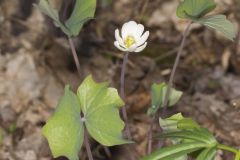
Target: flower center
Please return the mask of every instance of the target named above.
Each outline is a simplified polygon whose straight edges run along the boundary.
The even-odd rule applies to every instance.
[[[126,48],[130,48],[132,45],[136,43],[135,38],[132,36],[130,35],[126,37],[124,41],[124,44]]]

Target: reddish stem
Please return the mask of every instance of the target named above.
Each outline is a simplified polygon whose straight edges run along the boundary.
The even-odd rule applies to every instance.
[[[124,56],[123,61],[121,73],[120,84],[120,94],[121,98],[125,101],[125,74],[127,66],[127,64],[129,53],[126,53]],[[130,130],[128,122],[128,118],[127,114],[126,105],[122,107],[122,112],[123,118],[125,122],[126,128],[126,133],[129,141],[130,140],[132,139]]]

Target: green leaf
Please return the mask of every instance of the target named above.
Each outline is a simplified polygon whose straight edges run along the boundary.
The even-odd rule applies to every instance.
[[[79,33],[84,23],[88,20],[93,18],[95,13],[96,7],[96,0],[76,0],[76,3],[73,11],[70,17],[65,23],[66,27],[69,29],[73,36],[77,36]]]
[[[233,160],[240,160],[240,152],[239,152],[235,155],[235,159]]]
[[[167,86],[165,83],[160,83],[162,84],[153,84],[151,88],[152,104],[152,106],[157,106],[155,107],[162,105],[163,95],[163,91],[162,93],[163,88]]]
[[[185,130],[180,131],[172,132],[163,133],[160,137],[169,138],[178,138],[186,140],[197,141],[211,145],[215,145],[217,142],[215,138],[208,130],[204,128],[199,128],[201,129]]]
[[[214,158],[216,154],[216,146],[212,146],[214,147],[210,147],[203,150],[198,156],[196,160],[214,160]]]
[[[88,76],[80,86],[77,92],[80,102],[81,109],[84,114],[85,122],[87,129],[91,136],[97,141],[103,145],[108,146],[118,145],[128,143],[128,141],[124,140],[121,133],[124,128],[124,123],[121,119],[119,115],[119,108],[124,105],[124,103],[119,96],[117,90],[113,88],[108,88],[108,83],[96,83],[92,78],[92,76]]]
[[[165,119],[159,118],[159,123],[161,127],[165,133],[178,131],[185,130],[200,129],[200,127],[195,121],[190,118],[184,118],[181,113],[178,113],[170,117]]]
[[[164,132],[171,132],[180,130],[178,128],[178,122],[183,119],[184,119],[184,118],[181,113],[177,113],[179,114],[176,114],[170,117],[165,119],[159,118],[159,121],[160,125]],[[182,139],[175,138],[171,138],[171,142],[174,144],[179,144],[181,140]],[[184,156],[181,156],[177,158],[174,159],[178,160],[187,160],[187,155],[182,155]]]
[[[162,129],[163,127],[164,133],[159,136],[159,137],[164,138],[170,138],[171,141],[173,145],[172,146],[163,148],[155,152],[149,156],[144,157],[143,160],[178,160],[187,160],[187,155],[196,151],[202,152],[197,156],[206,157],[213,157],[216,150],[217,142],[215,138],[207,129],[203,128],[202,128],[195,122],[192,119],[188,118],[184,118],[181,113],[178,113],[166,119],[159,119]],[[214,149],[206,150],[209,148],[213,148]],[[195,146],[189,146],[193,144]],[[205,158],[207,159],[205,160],[211,160],[209,159]],[[186,147],[190,147],[191,148],[186,148]]]
[[[149,108],[148,113],[148,115],[154,115],[159,108],[159,107],[163,107],[163,102],[165,98],[167,90],[167,84],[163,83],[159,84],[153,84],[151,88],[151,93],[152,101],[151,108]],[[182,92],[180,91],[178,91],[173,88],[172,88],[170,92],[169,101],[169,102],[168,106],[172,106],[176,104],[178,102],[182,95]]]
[[[58,11],[55,9],[50,6],[52,5],[50,5],[48,0],[40,0],[38,5],[34,4],[34,6],[38,8],[42,12],[46,15],[50,17],[50,18],[56,22],[59,22],[59,18]]]
[[[163,89],[166,85],[165,83],[157,84],[154,83],[151,87],[151,92],[152,102],[151,106],[148,111],[148,115],[152,115],[151,116],[155,114],[159,108],[160,107],[162,106],[163,100]]]
[[[193,129],[200,128],[200,126],[194,121],[190,118],[183,118],[183,119],[178,121],[177,128],[182,130]]]
[[[164,132],[171,132],[180,130],[178,128],[178,122],[183,119],[184,119],[184,118],[181,113],[177,113],[179,114],[176,114],[170,117],[165,119],[159,118],[159,121],[160,125]]]
[[[204,16],[208,13],[214,9],[215,9],[216,5],[214,1],[215,0],[184,0],[184,1],[180,3],[177,9],[177,15],[179,18],[188,19],[198,19]]]
[[[174,160],[188,160],[188,156],[186,155],[182,155],[180,156],[175,158]]]
[[[172,106],[176,104],[180,99],[182,95],[182,92],[175,89],[173,87],[170,92],[169,101],[168,106]],[[167,90],[167,86],[163,87],[163,102],[166,95]]]
[[[55,9],[50,5],[48,0],[40,0],[39,3],[40,4],[35,4],[33,5],[37,8],[43,13],[52,19],[56,27],[60,27],[62,31],[66,34],[70,36],[70,32],[68,30],[60,21],[58,11]]]
[[[217,31],[221,33],[227,38],[231,40],[232,40],[236,37],[237,31],[236,33],[236,29],[232,22],[231,22],[228,20],[227,20],[225,15],[212,15],[214,16],[210,16],[199,19],[194,22],[196,22],[204,25],[214,29]]]
[[[61,99],[53,116],[49,119],[48,120],[46,124],[43,128],[43,134],[48,140],[52,153],[54,157],[65,156],[71,160],[78,160],[78,153],[81,147],[83,142],[84,132],[83,123],[82,125],[80,114],[80,105],[77,96],[71,91],[69,86],[66,86],[65,89],[64,95]]]
[[[205,144],[201,142],[187,142],[189,143],[185,143],[173,145],[168,147],[162,148],[154,152],[150,155],[143,158],[142,160],[174,160],[174,159],[179,157],[190,153],[206,147],[206,144]]]
[[[165,133],[172,132],[180,131],[182,129],[188,129],[199,128],[198,124],[191,119],[189,118],[184,118],[181,113],[178,113],[168,118],[164,119],[159,118],[159,122],[161,127]],[[174,144],[178,144],[181,143],[182,139],[181,138],[177,138],[173,137],[175,138],[170,138],[172,143]],[[177,160],[187,160],[187,156],[185,155],[182,156],[175,159]]]

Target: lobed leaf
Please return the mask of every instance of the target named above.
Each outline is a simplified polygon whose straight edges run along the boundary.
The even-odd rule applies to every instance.
[[[167,84],[163,83],[159,83],[161,84],[153,84],[151,88],[151,93],[152,101],[151,108],[149,108],[148,113],[148,115],[154,115],[160,107],[163,107],[163,102],[165,98],[167,90]],[[169,98],[169,102],[168,106],[172,106],[176,104],[178,102],[182,95],[182,92],[180,91],[178,91],[173,88],[172,87]]]
[[[214,1],[215,0],[183,0],[179,5],[177,9],[177,15],[179,18],[188,19],[192,19],[190,20],[197,19],[198,19],[204,16],[208,13],[214,9],[215,9],[216,5]]]
[[[231,40],[232,40],[236,37],[237,31],[236,33],[236,29],[232,22],[231,22],[228,20],[227,20],[225,15],[212,15],[214,16],[210,16],[199,19],[194,22],[196,22],[206,26],[212,28],[221,33],[227,38]]]
[[[52,19],[56,27],[62,28],[61,29],[62,31],[69,36],[70,36],[70,32],[68,30],[61,22],[59,18],[59,15],[57,10],[55,9],[50,5],[48,0],[40,0],[39,3],[40,4],[35,4],[33,5],[37,8],[43,13]]]
[[[72,13],[70,17],[65,23],[66,26],[69,30],[73,36],[77,36],[79,33],[84,23],[88,20],[93,18],[95,13],[96,7],[96,0],[76,0],[76,3]]]
[[[113,88],[108,88],[108,83],[96,83],[92,78],[92,76],[88,76],[80,86],[78,89],[77,94],[79,98],[82,111],[84,115],[86,127],[91,136],[97,141],[103,145],[108,146],[118,145],[122,144],[129,143],[129,141],[123,139],[121,133],[125,126],[119,115],[119,108],[124,105],[124,103],[118,94],[117,90]]]
[[[77,36],[79,33],[84,23],[88,20],[93,18],[95,13],[96,7],[96,0],[76,0],[76,2],[72,13],[70,17],[67,21],[63,23],[60,21],[58,11],[55,9],[50,5],[48,0],[40,0],[38,5],[34,4],[34,6],[38,8],[39,10],[52,19],[56,27],[59,27],[68,37]]]
[[[182,92],[177,90],[173,88],[172,88],[170,92],[169,101],[168,106],[172,106],[176,104],[180,99],[183,93]],[[162,96],[163,100],[161,101],[164,101],[166,94],[167,90],[167,86],[163,87],[163,98]]]
[[[52,153],[55,158],[61,156],[65,156],[71,160],[78,160],[78,153],[83,143],[84,134],[84,130],[80,115],[80,105],[76,95],[71,91],[69,86],[66,86],[65,89],[64,95],[61,99],[59,103],[55,112],[51,118],[49,118],[47,122],[43,128],[43,134],[47,139],[49,143]]]

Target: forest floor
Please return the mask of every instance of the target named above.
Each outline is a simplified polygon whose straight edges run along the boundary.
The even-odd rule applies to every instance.
[[[65,84],[70,84],[75,91],[81,82],[77,73],[67,40],[41,13],[30,5],[20,1],[12,0],[0,0],[0,114],[0,137],[3,137],[0,146],[0,160],[48,160],[52,159],[47,140],[42,136],[41,129],[46,121],[53,113],[62,94]],[[144,23],[151,33],[148,46],[141,54],[131,54],[126,75],[126,85],[128,112],[131,130],[135,143],[131,151],[125,146],[110,148],[112,157],[107,156],[102,146],[92,141],[92,150],[96,160],[127,160],[129,156],[133,156],[137,159],[145,154],[147,141],[147,136],[150,120],[146,113],[151,103],[150,94],[150,88],[153,83],[167,82],[170,74],[173,63],[181,38],[181,34],[187,23],[176,18],[175,10],[179,2],[178,0],[114,0],[110,5],[108,0],[99,1],[96,18],[84,27],[79,37],[74,40],[85,75],[92,74],[96,81],[109,81],[113,87],[119,88],[120,67],[123,56],[113,45],[114,39],[114,30],[121,27],[124,22],[132,19]],[[224,39],[221,35],[201,26],[196,25],[192,27],[174,82],[175,88],[184,92],[183,96],[176,107],[169,108],[167,114],[171,115],[178,112],[182,112],[184,116],[193,118],[203,126],[211,130],[220,142],[240,148],[240,44],[240,37],[234,42]],[[240,6],[236,0],[217,0],[218,7],[216,12],[226,14],[236,25],[240,25]],[[230,159],[231,155],[224,154],[219,152],[218,160]],[[81,153],[81,160],[87,159],[84,148]],[[62,1],[53,1],[56,7],[61,5]],[[157,135],[158,122],[156,122],[155,129]],[[57,160],[66,159],[62,157]]]

